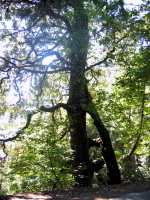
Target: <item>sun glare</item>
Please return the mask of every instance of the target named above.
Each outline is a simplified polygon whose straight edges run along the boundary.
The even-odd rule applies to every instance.
[[[43,60],[42,64],[44,65],[48,65],[53,62],[53,61],[57,59],[58,58],[54,55],[52,56],[48,56],[45,58]]]

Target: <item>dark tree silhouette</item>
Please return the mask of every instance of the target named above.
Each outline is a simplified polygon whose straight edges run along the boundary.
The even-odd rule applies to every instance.
[[[115,184],[121,183],[120,173],[111,141],[109,133],[95,107],[90,93],[88,89],[88,82],[86,77],[86,73],[94,68],[104,64],[114,57],[114,53],[119,52],[121,43],[129,34],[122,28],[127,25],[127,13],[123,15],[122,10],[124,5],[122,0],[118,2],[114,1],[90,1],[82,0],[70,1],[72,0],[52,1],[26,0],[20,1],[6,0],[2,2],[1,7],[7,18],[11,18],[16,24],[19,19],[25,19],[26,26],[22,29],[14,23],[15,29],[4,31],[2,35],[2,40],[9,36],[15,44],[10,51],[10,53],[0,57],[1,61],[1,72],[7,75],[1,78],[1,88],[5,87],[5,82],[12,76],[17,86],[25,76],[32,75],[39,78],[39,95],[42,95],[43,82],[52,74],[65,72],[64,73],[69,74],[69,96],[66,103],[59,103],[52,107],[40,106],[38,110],[28,115],[27,122],[25,126],[13,137],[6,139],[0,139],[0,141],[4,143],[18,138],[30,124],[32,116],[38,112],[53,112],[61,107],[66,110],[70,119],[71,127],[70,132],[71,140],[71,144],[74,154],[74,158],[72,164],[74,171],[74,177],[78,186],[91,186],[92,182],[92,177],[95,171],[102,168],[102,163],[93,163],[89,158],[89,148],[93,146],[98,147],[102,146],[102,154],[108,170],[108,184]],[[89,48],[94,37],[97,39],[103,37],[103,40],[100,40],[102,47],[102,51],[105,51],[103,57],[89,65],[88,60]],[[93,123],[99,133],[101,140],[93,140],[87,137],[86,122],[86,112],[93,118]],[[47,65],[41,64],[45,57],[56,55],[56,60]],[[132,26],[128,21],[128,29]],[[16,85],[16,90],[19,90]],[[20,36],[16,37],[18,33]]]

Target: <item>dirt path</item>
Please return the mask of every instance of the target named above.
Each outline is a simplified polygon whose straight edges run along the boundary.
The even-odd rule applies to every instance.
[[[145,183],[137,182],[127,183],[115,185],[105,186],[103,186],[95,188],[86,188],[70,189],[58,190],[54,191],[36,192],[22,194],[14,195],[0,195],[0,200],[27,200],[25,199],[32,200],[107,200],[110,198],[117,198],[117,197],[133,193],[141,192],[145,191],[150,190],[150,181],[148,182],[143,182]]]
[[[112,198],[109,200],[150,200],[150,190],[143,192],[138,193],[140,192],[136,193],[134,193],[122,196],[118,198]]]

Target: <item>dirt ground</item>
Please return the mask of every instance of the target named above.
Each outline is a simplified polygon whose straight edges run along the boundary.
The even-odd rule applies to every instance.
[[[120,184],[114,185],[104,186],[93,188],[85,188],[67,189],[51,191],[36,192],[14,195],[0,195],[0,200],[21,200],[25,199],[32,200],[106,200],[110,198],[116,198],[120,196],[129,194],[134,193],[141,192],[145,191],[150,190],[150,181],[146,182],[136,182]]]

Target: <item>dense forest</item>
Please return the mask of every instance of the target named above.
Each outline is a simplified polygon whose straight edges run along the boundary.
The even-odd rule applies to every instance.
[[[145,0],[133,4],[122,0],[2,0],[0,7],[0,42],[1,46],[0,55],[0,146],[1,150],[0,167],[0,194],[45,190],[51,190],[63,188],[86,187],[118,184],[128,181],[143,181],[150,180],[150,67],[149,26],[150,20],[149,1]]]

